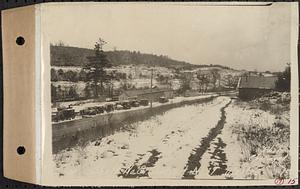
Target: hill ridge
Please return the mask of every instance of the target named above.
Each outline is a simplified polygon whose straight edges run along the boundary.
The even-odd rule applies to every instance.
[[[105,51],[107,57],[110,61],[113,66],[120,65],[139,65],[154,66],[158,66],[170,68],[176,68],[189,69],[205,67],[219,67],[221,68],[232,69],[225,66],[217,65],[204,65],[206,64],[198,65],[193,64],[183,61],[175,60],[168,57],[164,55],[158,55],[152,54],[142,53],[138,51],[120,50],[114,51]],[[88,60],[86,57],[90,56],[94,56],[94,52],[93,49],[84,48],[80,47],[66,46],[60,46],[50,45],[50,58],[51,66],[78,66],[82,67],[86,65]]]

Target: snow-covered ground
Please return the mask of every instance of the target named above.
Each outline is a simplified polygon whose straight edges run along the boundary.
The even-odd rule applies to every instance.
[[[207,135],[210,130],[215,127],[221,115],[220,109],[226,105],[231,99],[227,97],[219,97],[211,102],[200,104],[187,106],[173,109],[166,112],[162,115],[155,116],[148,120],[125,126],[128,128],[133,128],[129,131],[123,131],[90,143],[85,147],[81,147],[73,148],[68,151],[63,151],[58,154],[54,155],[55,167],[57,176],[74,178],[85,177],[117,178],[126,177],[136,177],[163,178],[182,178],[188,159],[194,148],[200,145],[201,139]]]
[[[181,179],[185,178],[200,179],[268,179],[276,177],[287,177],[289,170],[289,110],[286,108],[281,111],[264,110],[260,109],[260,103],[255,105],[224,96],[205,103],[184,106],[168,110],[164,114],[155,116],[143,121],[127,125],[120,131],[112,135],[90,142],[84,147],[76,147],[53,154],[55,175],[61,178],[117,178],[136,178]],[[179,101],[186,100],[186,98],[177,98],[172,101]]]
[[[227,114],[226,123],[220,136],[226,144],[224,150],[228,160],[226,168],[232,172],[231,176],[234,178],[253,179],[260,179],[287,178],[289,174],[289,166],[290,162],[289,151],[289,131],[290,127],[289,118],[289,111],[282,111],[276,114],[251,106],[247,103],[234,102],[227,108]]]

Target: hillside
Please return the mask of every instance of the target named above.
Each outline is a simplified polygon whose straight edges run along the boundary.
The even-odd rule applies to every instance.
[[[131,64],[135,65],[142,64],[150,66],[160,66],[172,68],[194,67],[194,65],[181,61],[173,60],[165,56],[160,56],[149,54],[144,54],[139,52],[121,51],[107,51],[106,54],[112,65],[122,65]],[[94,55],[94,51],[91,49],[80,48],[76,47],[58,46],[50,46],[51,62],[51,66],[84,66],[88,61],[86,57]]]
[[[166,56],[160,55],[161,56],[151,54],[147,54],[133,51],[134,52],[128,51],[123,50],[121,51],[109,51],[105,52],[112,65],[137,65],[158,66],[170,68],[179,68],[190,69],[204,67],[217,67],[227,69],[231,69],[225,66],[217,65],[196,65],[181,61],[171,59]],[[66,46],[53,46],[53,44],[50,48],[51,60],[51,66],[79,66],[81,67],[87,64],[87,56],[94,56],[94,51],[91,49],[82,48]]]

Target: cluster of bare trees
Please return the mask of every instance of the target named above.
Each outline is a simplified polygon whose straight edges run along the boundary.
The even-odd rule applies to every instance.
[[[51,81],[65,81],[74,82],[83,81],[87,81],[87,73],[83,70],[82,70],[79,72],[71,70],[65,71],[62,69],[55,70],[53,67],[51,70]]]
[[[80,98],[79,93],[78,95],[77,90],[76,86],[64,87],[60,86],[62,85],[54,86],[52,83],[51,86],[51,101],[54,102],[61,101],[76,100]]]

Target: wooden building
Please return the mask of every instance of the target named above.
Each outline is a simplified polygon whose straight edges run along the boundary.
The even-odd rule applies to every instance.
[[[275,90],[276,86],[276,82],[278,78],[275,76],[270,77],[245,75],[241,77],[238,83],[238,89],[239,93],[238,95],[240,99],[246,100],[250,100],[261,96],[265,94],[274,90]]]

